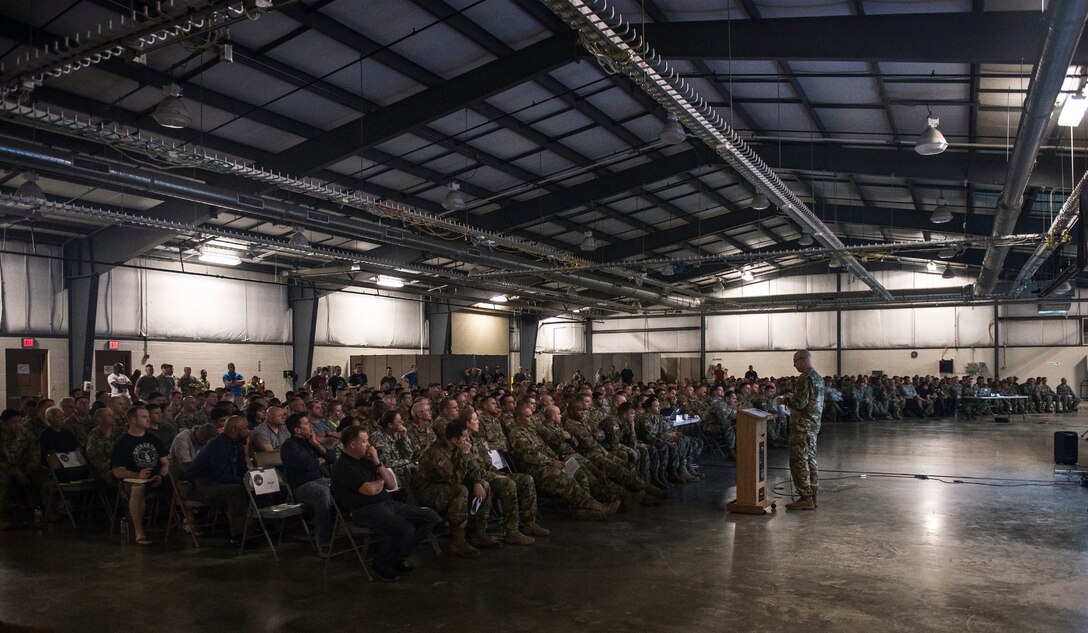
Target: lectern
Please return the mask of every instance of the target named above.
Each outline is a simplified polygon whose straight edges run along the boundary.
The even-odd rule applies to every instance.
[[[737,473],[736,478],[737,498],[726,505],[726,511],[749,514],[766,514],[769,507],[773,509],[777,506],[768,496],[767,487],[767,444],[766,421],[768,413],[758,409],[750,408],[738,412],[736,423],[736,455]]]

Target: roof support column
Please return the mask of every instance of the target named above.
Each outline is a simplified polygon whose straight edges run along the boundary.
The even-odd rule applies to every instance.
[[[292,381],[293,388],[305,382],[311,375],[315,342],[318,301],[325,293],[319,292],[313,285],[293,285],[288,288],[288,300],[292,315],[292,370],[294,374]]]

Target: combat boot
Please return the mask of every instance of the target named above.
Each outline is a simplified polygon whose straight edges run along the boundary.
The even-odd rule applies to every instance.
[[[608,515],[606,507],[594,500],[590,500],[586,505],[575,510],[575,520],[588,520],[603,521],[607,519]]]
[[[550,535],[550,530],[544,528],[534,521],[535,522],[524,523],[521,527],[520,531],[524,534],[534,537],[544,537]]]
[[[449,550],[451,554],[457,557],[468,558],[477,557],[481,552],[466,541],[464,527],[461,528],[455,528],[451,530],[451,541]]]
[[[664,500],[668,497],[667,491],[655,485],[644,483],[642,490],[648,498],[652,498]]]
[[[503,542],[510,545],[518,545],[527,546],[535,543],[535,538],[527,535],[519,531],[515,528],[507,529]]]
[[[471,545],[478,549],[496,549],[502,547],[502,543],[487,534],[484,525],[473,526],[469,532],[466,540]]]
[[[814,501],[811,497],[803,497],[797,501],[786,504],[786,510],[813,510],[817,508]]]
[[[620,496],[621,506],[623,512],[630,512],[641,505],[646,496],[641,492],[631,492],[625,490]]]
[[[677,470],[677,474],[683,481],[690,482],[697,481],[699,478],[694,475],[688,470],[686,466],[682,466]]]
[[[601,504],[604,510],[606,518],[615,514],[620,510],[621,504],[620,500],[615,500],[607,504]]]
[[[814,492],[812,496],[812,502],[814,507],[818,507],[818,493]]]
[[[677,484],[682,483],[686,483],[687,480],[683,479],[677,472],[676,468],[670,466],[667,470],[667,482]]]

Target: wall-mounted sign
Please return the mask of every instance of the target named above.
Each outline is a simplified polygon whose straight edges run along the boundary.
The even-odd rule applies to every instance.
[[[119,349],[119,341],[108,341],[107,345],[107,349],[111,350],[115,350]]]
[[[28,348],[32,348],[36,347],[36,343],[37,343],[36,339],[32,338],[22,338],[22,348],[26,349]]]
[[[1061,362],[1057,361],[1055,361],[1051,360],[1053,361],[1048,361],[1047,360],[1046,365],[1051,366],[1059,366]]]

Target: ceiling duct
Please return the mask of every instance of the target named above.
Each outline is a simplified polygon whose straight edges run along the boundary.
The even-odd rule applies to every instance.
[[[688,130],[717,152],[731,167],[755,188],[755,193],[762,194],[822,244],[830,248],[840,249],[844,245],[833,233],[788,187],[744,141],[736,132],[641,36],[636,28],[625,20],[621,14],[605,0],[543,0],[544,4],[579,34],[579,40],[609,74],[622,73],[675,116]],[[842,259],[847,268],[884,300],[891,301],[894,297],[851,255],[843,255]]]
[[[1012,230],[1021,212],[1024,192],[1048,128],[1056,100],[1064,82],[1088,14],[1088,0],[1060,0],[1049,4],[1050,21],[1047,35],[1039,62],[1035,66],[1026,96],[1003,190],[998,199],[993,226],[993,236],[1002,235]],[[994,287],[1002,270],[1009,250],[1008,246],[995,245],[988,248],[976,285],[981,293],[989,293]]]

